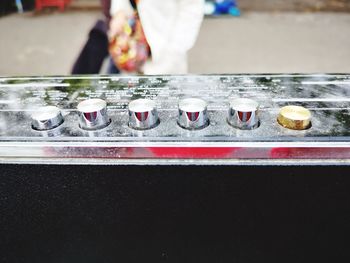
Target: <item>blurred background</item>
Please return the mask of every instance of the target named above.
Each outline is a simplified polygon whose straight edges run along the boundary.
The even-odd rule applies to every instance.
[[[257,0],[215,1],[206,1],[205,11],[206,15],[196,44],[190,53],[189,60],[190,73],[332,73],[350,73],[350,0]],[[63,75],[70,74],[73,65],[87,40],[89,32],[99,18],[103,17],[99,0],[62,0],[63,5],[38,8],[35,0],[0,0],[0,7],[0,76],[45,75]],[[107,73],[105,64],[100,73]]]

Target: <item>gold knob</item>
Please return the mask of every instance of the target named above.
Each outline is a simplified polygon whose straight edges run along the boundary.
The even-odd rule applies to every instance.
[[[303,130],[307,129],[311,127],[311,114],[309,110],[303,107],[290,105],[291,106],[286,106],[281,108],[279,114],[277,118],[278,123],[284,127],[290,129],[299,130]]]

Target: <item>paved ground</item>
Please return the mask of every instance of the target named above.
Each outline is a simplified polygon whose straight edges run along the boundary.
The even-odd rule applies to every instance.
[[[190,61],[191,71],[207,73],[216,72],[324,72],[350,72],[350,14],[320,13],[315,14],[291,13],[270,14],[264,13],[246,13],[241,18],[213,19],[207,19],[204,24],[196,46],[191,52]]]
[[[239,6],[242,10],[255,11],[303,11],[301,12],[310,11],[326,11],[349,12],[350,10],[350,0],[286,0],[247,0],[249,1],[241,0],[237,0]],[[93,0],[84,0],[87,1],[95,1]],[[78,1],[84,1],[80,0]]]
[[[30,13],[26,13],[22,15],[16,14],[0,18],[0,32],[2,32],[2,38],[0,44],[0,75],[27,75],[62,74],[68,74],[74,61],[78,54],[86,38],[90,27],[92,27],[99,14],[98,12],[67,12],[61,13],[57,12],[53,13],[50,12],[45,14],[35,16]]]
[[[196,46],[191,50],[189,60],[191,73],[284,72],[350,72],[350,14],[334,13],[245,13],[239,18],[209,18],[204,21]],[[100,15],[95,11],[71,11],[62,13],[56,12],[50,12],[40,15],[35,15],[28,13],[21,15],[16,14],[0,18],[0,31],[2,35],[0,43],[0,75],[44,75],[69,74],[72,65],[86,39],[89,29]]]

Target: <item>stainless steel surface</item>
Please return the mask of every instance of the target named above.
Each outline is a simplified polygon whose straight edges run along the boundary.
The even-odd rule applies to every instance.
[[[244,130],[249,130],[257,128],[259,125],[259,103],[251,99],[243,98],[239,98],[231,101],[228,112],[228,117],[227,119],[229,124],[236,128]]]
[[[159,124],[159,120],[158,113],[156,108],[156,104],[154,101],[147,99],[136,99],[138,100],[131,101],[128,106],[129,118],[129,127],[130,127],[137,130],[143,130],[150,129],[155,127]]]
[[[32,125],[33,129],[41,131],[50,130],[55,128],[62,124],[64,120],[62,115],[60,109],[55,106],[45,106],[38,109],[31,115],[32,121]]]
[[[183,128],[190,130],[195,130],[202,129],[209,125],[209,121],[207,111],[207,103],[203,100],[196,98],[187,98],[180,101],[178,107],[178,124]]]
[[[79,103],[77,107],[79,114],[79,127],[85,130],[96,130],[101,129],[107,126],[110,122],[110,120],[107,113],[107,105],[105,101],[101,99],[89,99],[83,101]]]
[[[308,162],[320,164],[326,162],[344,165],[349,164],[350,156],[350,75],[317,75],[229,75],[122,77],[96,76],[0,78],[0,162],[32,160],[43,162],[55,159],[63,162],[79,162],[85,159],[116,164],[135,163],[145,164],[152,163],[161,163],[160,159],[167,160],[171,159],[172,163],[189,164],[193,163],[210,164],[240,163],[250,161],[256,164],[270,163],[277,164],[285,164],[297,159],[296,163]],[[226,119],[230,101],[238,98],[254,98],[260,105],[259,109],[260,127],[250,130],[242,130],[231,126]],[[207,102],[207,113],[210,123],[205,129],[191,130],[183,129],[178,124],[178,104],[182,99],[195,97],[200,98]],[[140,98],[155,101],[160,124],[152,129],[138,130],[129,127],[128,104],[132,101]],[[111,119],[111,123],[103,129],[84,130],[78,126],[81,121],[77,105],[83,101],[97,98],[106,102],[109,116],[101,114],[103,120]],[[280,108],[290,104],[303,106],[312,112],[312,128],[300,131],[287,129],[278,124],[277,119]],[[47,131],[39,131],[32,129],[31,115],[39,107],[48,105],[55,106],[61,109],[64,121],[58,128]]]

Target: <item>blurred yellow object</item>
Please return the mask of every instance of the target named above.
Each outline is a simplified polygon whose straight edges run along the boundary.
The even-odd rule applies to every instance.
[[[119,63],[121,63],[122,64],[128,61],[128,55],[126,54],[121,54],[119,57],[119,61],[118,59]]]
[[[129,24],[126,24],[124,27],[124,31],[126,35],[130,36],[132,33],[132,29]]]

